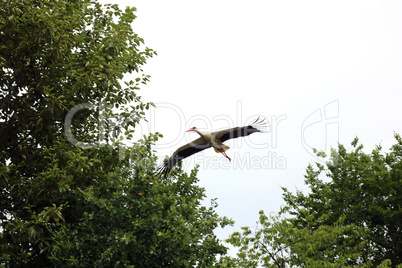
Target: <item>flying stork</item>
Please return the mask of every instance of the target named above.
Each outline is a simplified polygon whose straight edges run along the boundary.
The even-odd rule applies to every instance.
[[[158,169],[158,174],[166,177],[170,170],[179,162],[185,158],[208,148],[213,147],[216,153],[221,153],[230,161],[231,161],[230,157],[225,152],[230,148],[222,143],[228,140],[241,137],[247,136],[253,133],[260,132],[267,132],[263,128],[266,124],[265,119],[260,120],[257,118],[253,123],[247,126],[241,127],[230,128],[214,132],[201,132],[195,127],[189,129],[185,132],[189,132],[193,131],[199,134],[201,136],[199,138],[187,144],[180,147],[174,152],[172,156],[165,161]]]

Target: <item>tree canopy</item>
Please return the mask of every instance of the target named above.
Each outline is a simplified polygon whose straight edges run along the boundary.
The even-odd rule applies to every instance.
[[[23,1],[11,0],[0,3],[0,201],[0,265],[12,267],[157,267],[161,266],[182,267],[192,265],[207,266],[214,263],[216,254],[223,254],[227,251],[213,233],[213,228],[231,223],[225,218],[221,218],[215,213],[216,201],[207,207],[199,203],[205,196],[204,189],[197,186],[196,169],[187,176],[178,166],[167,180],[154,176],[156,161],[152,146],[161,135],[157,133],[146,136],[126,146],[122,140],[131,138],[137,125],[143,121],[145,112],[153,103],[144,103],[137,92],[140,86],[150,79],[140,69],[155,52],[144,46],[144,41],[133,31],[132,24],[135,19],[135,8],[128,7],[123,11],[116,5],[101,5],[95,1],[80,0],[74,1]],[[137,79],[122,83],[123,75],[137,72]]]
[[[300,191],[293,193],[283,188],[286,205],[280,209],[279,214],[267,216],[262,210],[255,231],[248,227],[243,227],[243,231],[233,233],[227,241],[238,247],[240,251],[236,258],[223,258],[221,262],[227,266],[240,267],[288,267],[343,267],[348,266],[375,267],[402,267],[402,168],[402,138],[395,133],[396,144],[387,153],[383,153],[379,145],[369,154],[363,152],[363,145],[359,145],[357,137],[351,144],[353,149],[348,152],[342,144],[331,153],[330,161],[308,166],[304,180],[311,190],[306,194]],[[321,152],[316,154],[324,160],[326,156]]]

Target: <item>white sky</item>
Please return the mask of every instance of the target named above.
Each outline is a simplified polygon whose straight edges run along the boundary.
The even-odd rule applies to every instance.
[[[150,0],[122,1],[109,0],[105,2],[136,6],[138,17],[133,25],[135,31],[144,39],[147,46],[157,51],[158,55],[144,67],[145,73],[151,75],[151,82],[140,91],[145,100],[154,102],[157,106],[150,116],[150,126],[143,125],[143,132],[157,131],[165,135],[156,148],[160,157],[170,155],[177,147],[197,138],[197,134],[183,132],[193,126],[213,130],[247,124],[260,115],[271,121],[273,133],[252,135],[246,138],[229,141],[231,162],[211,149],[190,157],[183,164],[188,171],[196,164],[200,164],[200,185],[206,188],[208,199],[218,198],[218,213],[236,220],[236,227],[215,231],[222,240],[242,226],[254,226],[258,218],[258,211],[262,209],[267,213],[278,210],[283,203],[281,185],[291,190],[300,189],[307,190],[304,181],[305,167],[316,160],[311,153],[311,147],[327,151],[339,141],[350,149],[350,143],[357,135],[368,152],[380,142],[386,150],[394,143],[393,132],[402,133],[402,63],[402,2],[394,0],[362,1],[270,1],[266,0],[242,1],[183,1]]]

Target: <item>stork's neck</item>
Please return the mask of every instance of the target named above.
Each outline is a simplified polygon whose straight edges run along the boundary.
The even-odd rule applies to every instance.
[[[209,132],[202,132],[197,129],[195,129],[195,133],[196,132],[203,138],[204,138],[205,141],[209,142],[211,139],[211,134],[213,133]]]
[[[193,130],[200,135],[202,137],[204,137],[204,133],[199,131],[198,129]]]

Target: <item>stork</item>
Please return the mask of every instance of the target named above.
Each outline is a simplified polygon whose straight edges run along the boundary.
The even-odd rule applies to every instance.
[[[253,133],[260,132],[266,132],[263,127],[266,125],[265,119],[260,120],[257,118],[253,123],[247,126],[241,127],[230,128],[214,132],[203,132],[199,131],[195,126],[186,131],[187,132],[193,131],[199,134],[201,136],[199,138],[187,144],[180,147],[173,153],[171,157],[166,160],[158,169],[158,174],[166,177],[170,170],[179,162],[185,158],[208,148],[213,147],[216,153],[222,153],[229,161],[231,161],[230,157],[225,152],[230,148],[226,145],[222,143],[228,140],[241,137],[247,136]]]

